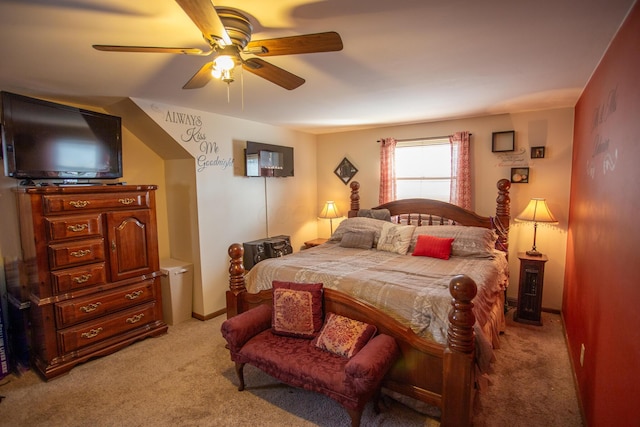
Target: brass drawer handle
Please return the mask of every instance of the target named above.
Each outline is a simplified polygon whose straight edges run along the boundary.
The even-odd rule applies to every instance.
[[[71,278],[73,279],[71,280],[77,283],[77,284],[81,284],[86,282],[90,279],[92,275],[90,274],[83,274],[83,275]]]
[[[80,310],[81,311],[85,313],[89,313],[96,310],[101,304],[101,302],[95,302],[97,303],[92,303],[81,307]]]
[[[75,251],[71,252],[70,255],[77,258],[83,257],[87,255],[91,254],[91,250],[87,249],[82,249],[84,250]]]
[[[125,298],[131,300],[137,299],[137,298],[141,296],[144,292],[143,290],[138,290],[131,293],[125,295]]]
[[[90,204],[90,202],[86,200],[79,200],[75,201],[69,201],[69,204],[76,208],[83,208]]]
[[[88,226],[87,224],[74,224],[76,225],[71,225],[67,227],[68,230],[72,232],[80,232],[86,230]]]
[[[128,205],[129,205],[135,202],[135,199],[131,198],[122,198],[118,200],[121,204]]]
[[[141,314],[138,314],[126,319],[126,322],[132,324],[139,322],[144,317],[144,313],[139,313]]]
[[[90,339],[95,337],[104,330],[102,329],[104,328],[100,327],[96,329],[92,329],[88,332],[82,333],[81,336],[83,338]]]

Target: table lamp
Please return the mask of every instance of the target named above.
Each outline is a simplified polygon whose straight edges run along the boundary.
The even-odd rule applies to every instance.
[[[333,233],[332,220],[336,218],[340,218],[341,216],[335,205],[334,201],[327,201],[324,206],[318,218],[326,219],[330,219],[331,236]]]
[[[534,222],[534,233],[532,249],[526,252],[527,255],[532,256],[539,256],[543,255],[536,249],[536,235],[538,222],[550,223],[558,223],[558,222],[550,211],[544,198],[532,198],[525,209],[516,217],[516,221],[530,222]]]

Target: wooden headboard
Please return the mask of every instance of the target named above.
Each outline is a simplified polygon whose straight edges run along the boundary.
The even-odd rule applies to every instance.
[[[413,198],[393,201],[371,208],[375,209],[389,209],[393,222],[417,225],[458,225],[482,227],[494,229],[499,237],[495,248],[508,252],[508,237],[510,218],[510,202],[509,191],[511,184],[508,179],[502,179],[497,182],[498,196],[496,200],[496,216],[489,217],[481,216],[474,212],[449,203],[437,200]],[[350,198],[351,204],[348,217],[357,217],[360,210],[360,182],[354,181],[350,184],[351,192]]]

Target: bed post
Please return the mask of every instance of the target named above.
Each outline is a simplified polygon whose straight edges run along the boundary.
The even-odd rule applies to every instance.
[[[494,219],[494,227],[498,234],[498,239],[496,243],[496,247],[501,250],[508,252],[508,237],[510,225],[510,201],[509,190],[512,183],[507,179],[501,179],[497,182],[498,196],[496,200],[496,215]]]
[[[350,185],[351,190],[350,201],[351,199],[350,209],[348,213],[348,218],[355,217],[360,209],[360,200],[359,191],[360,185],[358,181],[352,181]]]
[[[465,275],[456,275],[450,282],[449,289],[452,296],[452,308],[449,314],[449,320],[450,324],[447,336],[447,345],[444,351],[443,360],[443,395],[441,426],[470,426],[472,421],[473,400],[475,391],[474,370],[474,362],[475,336],[473,328],[475,321],[475,317],[472,311],[473,305],[472,300],[477,292],[477,286],[471,278]]]
[[[231,259],[230,261],[229,274],[229,289],[226,293],[227,318],[231,318],[238,314],[239,309],[238,304],[238,294],[246,291],[244,277],[245,271],[243,263],[244,248],[242,244],[234,243],[228,249],[228,253]]]

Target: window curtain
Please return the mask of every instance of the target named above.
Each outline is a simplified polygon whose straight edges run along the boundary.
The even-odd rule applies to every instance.
[[[395,150],[397,143],[396,139],[392,138],[385,138],[380,140],[380,179],[379,200],[379,204],[383,204],[396,199],[396,184],[395,161]]]
[[[466,209],[471,209],[471,181],[469,145],[470,135],[466,130],[462,132],[457,132],[449,137],[451,148],[451,176],[450,199],[450,203],[457,205]]]

